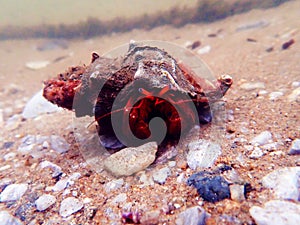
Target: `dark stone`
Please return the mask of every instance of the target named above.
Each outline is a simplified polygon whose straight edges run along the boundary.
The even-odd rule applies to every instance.
[[[13,146],[14,144],[14,142],[4,142],[2,148],[0,149],[7,149]]]
[[[188,179],[187,184],[190,186],[194,186],[197,190],[198,194],[206,201],[211,202],[216,202],[222,200],[226,198],[230,198],[230,193],[229,184],[223,177],[207,172],[203,171],[194,174]]]

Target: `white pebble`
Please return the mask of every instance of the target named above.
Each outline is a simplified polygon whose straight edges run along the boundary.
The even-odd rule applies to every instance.
[[[300,81],[295,81],[292,83],[292,87],[295,88],[300,87]]]
[[[201,54],[205,54],[210,52],[211,50],[211,46],[207,45],[203,47],[198,50],[197,53],[201,55]]]
[[[258,147],[255,147],[251,154],[250,154],[249,158],[253,159],[257,159],[262,157],[264,154],[262,150]]]
[[[50,207],[51,206],[56,202],[56,198],[52,195],[48,194],[44,194],[38,198],[35,202],[37,210],[39,211],[43,211]]]
[[[4,189],[0,195],[0,202],[14,201],[18,200],[24,195],[27,190],[28,186],[27,184],[11,184]]]
[[[221,153],[221,147],[219,144],[215,143],[202,139],[195,141],[188,144],[188,151],[189,149],[187,156],[187,163],[190,168],[194,170],[198,168],[207,168],[212,166],[215,161]]]
[[[22,154],[26,154],[31,152],[33,149],[36,143],[36,137],[33,135],[28,135],[23,138],[22,138],[20,146],[18,147],[18,151],[22,153]]]
[[[122,187],[124,183],[124,181],[121,177],[121,179],[113,180],[105,184],[104,185],[104,190],[108,193],[114,190],[116,190]]]
[[[53,170],[52,177],[56,177],[60,175],[61,173],[62,175],[62,171],[61,167],[60,167],[57,165],[51,162],[46,160],[47,161],[44,161],[40,163],[40,167],[43,169],[44,168],[48,168],[48,167],[52,169]]]
[[[157,147],[158,147],[156,142],[150,142],[137,147],[133,147],[125,148],[111,155],[104,160],[104,168],[115,176],[117,177],[122,176],[128,176],[145,169],[146,168],[153,163],[155,159],[155,155],[157,151]]]
[[[299,224],[300,218],[300,205],[292,202],[276,200],[272,200],[264,204],[264,207],[255,206],[251,207],[249,211],[251,216],[253,217],[257,225],[294,225]]]
[[[14,115],[8,119],[6,123],[5,128],[7,131],[11,131],[16,129],[20,126],[21,120],[22,119],[20,115]]]
[[[78,211],[83,207],[83,203],[78,199],[74,197],[69,197],[65,199],[61,202],[61,204],[59,212],[62,217],[67,217],[74,213]]]
[[[269,95],[269,99],[272,101],[274,101],[281,97],[282,95],[283,97],[283,93],[281,92],[271,92]]]
[[[300,198],[300,191],[298,186],[298,182],[300,179],[300,167],[288,167],[284,168],[278,169],[270,173],[264,177],[263,176],[262,182],[263,186],[267,188],[273,189],[274,193],[276,197],[285,199],[298,201]]]
[[[23,223],[17,218],[11,215],[9,212],[5,211],[0,211],[0,216],[1,224],[4,225],[23,225]]]
[[[263,89],[265,88],[265,84],[261,82],[255,82],[257,83],[252,82],[254,83],[244,83],[239,87],[242,89],[249,91],[257,89]]]
[[[299,155],[300,153],[300,139],[295,139],[292,143],[292,144],[289,150],[289,154],[294,155]]]
[[[267,131],[264,131],[262,132],[251,140],[251,144],[254,145],[264,145],[270,143],[272,140],[272,136],[271,132]]]
[[[45,61],[31,61],[26,63],[25,66],[30,69],[35,70],[41,69],[49,65],[50,63],[50,61],[43,60]]]
[[[127,200],[127,196],[126,193],[121,193],[119,194],[115,197],[112,199],[112,203],[115,204],[121,203],[126,201]]]
[[[64,153],[68,151],[70,146],[70,144],[66,142],[67,141],[63,138],[59,136],[55,135],[51,135],[50,140],[51,144],[51,148],[57,152],[60,153]]]
[[[294,89],[290,95],[289,94],[288,99],[290,102],[294,101],[298,101],[300,98],[300,87],[299,87],[295,89]]]
[[[62,109],[46,100],[43,96],[43,90],[41,90],[35,94],[27,103],[22,113],[22,116],[27,119],[36,117],[39,115],[46,113],[51,113],[61,111]]]
[[[165,168],[160,169],[157,171],[153,173],[153,180],[158,183],[160,184],[164,184],[166,180],[171,173],[171,170],[167,167],[163,167]]]

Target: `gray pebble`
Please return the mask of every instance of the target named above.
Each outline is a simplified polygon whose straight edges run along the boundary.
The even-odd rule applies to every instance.
[[[47,113],[51,113],[59,111],[63,110],[62,109],[46,100],[43,96],[43,90],[41,90],[33,96],[28,102],[25,107],[22,113],[22,116],[27,119],[32,118],[34,118],[41,114]]]
[[[176,225],[204,225],[205,223],[206,218],[210,215],[206,213],[204,209],[198,206],[196,206],[194,207],[188,208],[184,211],[179,214],[176,220]]]
[[[0,220],[2,225],[23,225],[23,223],[18,219],[10,214],[9,212],[5,211],[0,211]]]
[[[160,210],[151,210],[153,211],[148,211],[144,212],[140,219],[140,223],[142,224],[149,225],[155,224],[159,224],[159,219],[162,217],[160,216],[161,212]]]
[[[251,144],[254,145],[264,145],[270,143],[272,140],[272,136],[271,132],[267,131],[264,131],[262,132],[251,140]]]
[[[300,87],[300,81],[295,81],[292,83],[292,87],[295,88]]]
[[[282,94],[284,93],[280,92],[276,91],[278,92],[272,92],[269,94],[269,98],[271,101],[275,101],[276,100],[282,96],[284,95]]]
[[[257,147],[256,146],[249,156],[249,158],[253,159],[257,159],[262,157],[264,154],[261,148]]]
[[[300,194],[299,183],[298,183],[300,179],[300,167],[288,167],[284,168],[278,169],[270,173],[264,177],[263,176],[262,182],[263,186],[269,188],[273,189],[275,196],[279,198],[298,201],[300,200]]]
[[[11,184],[5,188],[0,195],[0,202],[14,201],[18,200],[24,195],[27,190],[28,186],[27,184]]]
[[[51,206],[56,202],[56,198],[52,195],[48,194],[44,194],[38,198],[35,202],[37,210],[39,211],[43,211],[50,207]]]
[[[290,95],[289,94],[288,99],[290,102],[295,101],[299,101],[300,99],[300,87],[299,87],[295,89],[294,89]]]
[[[52,191],[61,191],[68,187],[69,186],[73,185],[75,180],[79,179],[81,176],[81,174],[79,173],[75,173],[70,176],[68,177],[70,178],[65,178],[60,180],[52,187]]]
[[[33,135],[28,135],[22,138],[20,146],[18,147],[18,151],[22,153],[23,154],[27,154],[31,152],[33,150],[36,143],[36,137]]]
[[[55,135],[51,135],[50,139],[51,147],[54,150],[59,153],[64,153],[68,151],[70,146],[70,144],[66,142],[67,141],[63,138],[59,136]]]
[[[67,217],[74,213],[78,211],[83,208],[83,203],[78,199],[74,197],[68,197],[61,202],[61,206],[60,207],[59,212],[62,217]]]
[[[127,200],[127,196],[126,193],[121,193],[119,194],[115,197],[112,199],[112,203],[115,204],[121,203],[126,201]]]
[[[194,170],[198,168],[206,168],[211,167],[217,158],[221,153],[221,146],[218,144],[202,139],[195,141],[188,144],[188,151],[189,149],[187,156],[187,163],[190,168]]]
[[[249,211],[251,216],[253,217],[257,225],[294,225],[299,224],[300,218],[300,205],[292,202],[276,200],[273,200],[266,203],[265,203],[264,207],[255,206],[251,207]]]
[[[160,184],[164,184],[166,180],[171,173],[171,170],[167,167],[165,167],[158,170],[159,171],[154,172],[152,176],[154,181]]]
[[[107,193],[112,192],[110,191],[116,190],[122,187],[124,183],[124,181],[121,177],[121,179],[113,180],[105,184],[104,183],[104,188]]]
[[[241,202],[245,200],[245,195],[244,191],[245,189],[244,185],[234,184],[232,185],[230,185],[230,195],[232,200],[239,202]]]
[[[48,168],[48,167],[52,169],[53,170],[52,177],[54,178],[60,175],[61,173],[62,175],[62,171],[61,167],[60,167],[57,165],[53,163],[46,160],[47,161],[44,161],[40,163],[40,167],[43,169],[44,168]]]
[[[155,155],[158,147],[156,142],[150,142],[145,144],[138,147],[133,147],[125,148],[113,154],[104,160],[104,168],[115,176],[128,176],[145,169],[152,163],[153,163],[155,159]]]
[[[239,87],[242,89],[249,91],[257,89],[263,89],[265,88],[265,84],[261,82],[255,82],[257,83],[252,82],[254,83],[244,83]]]
[[[21,120],[22,119],[21,116],[16,114],[16,115],[11,116],[7,121],[5,127],[5,128],[7,131],[11,131],[16,129],[20,126]]]
[[[289,150],[289,154],[292,155],[299,155],[300,153],[300,139],[295,139],[292,143],[292,144]]]

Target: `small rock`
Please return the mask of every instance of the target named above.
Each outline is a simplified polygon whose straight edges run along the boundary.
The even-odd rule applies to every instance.
[[[259,96],[266,95],[268,92],[265,90],[260,90],[258,93]]]
[[[44,194],[38,198],[35,202],[37,210],[39,211],[43,211],[50,207],[51,206],[56,202],[56,198],[52,195],[48,194]]]
[[[295,41],[294,39],[290,39],[290,40],[282,44],[282,50],[286,50],[287,49],[296,42]]]
[[[244,185],[234,184],[232,185],[230,185],[230,195],[232,200],[239,202],[241,202],[245,200],[245,195],[244,191],[245,189]]]
[[[52,187],[52,191],[61,191],[68,187],[69,186],[74,184],[74,180],[76,180],[80,178],[81,174],[79,173],[76,173],[72,174],[69,178],[65,178],[60,180]]]
[[[121,203],[126,201],[127,199],[127,194],[125,193],[121,193],[119,194],[115,197],[112,199],[112,203],[115,204]]]
[[[24,65],[28,68],[34,70],[36,70],[44,68],[50,64],[50,61],[46,61],[46,60],[44,61],[34,61],[28,62]]]
[[[104,183],[104,188],[107,193],[112,192],[110,191],[116,190],[122,187],[124,183],[124,181],[121,177],[121,179],[113,180],[105,184]]]
[[[252,145],[264,145],[270,143],[272,140],[272,136],[271,132],[267,131],[263,131],[263,132],[259,134],[259,135],[255,137],[250,141]]]
[[[254,159],[256,159],[261,158],[264,154],[264,153],[261,148],[257,147],[255,147],[251,154],[250,153],[249,158]]]
[[[11,148],[14,144],[16,142],[7,141],[9,142],[4,142],[2,148],[3,149],[7,149]]]
[[[5,127],[6,130],[8,131],[12,131],[16,129],[20,126],[21,120],[21,116],[16,114],[16,115],[11,116],[7,121]]]
[[[81,201],[74,197],[68,197],[61,202],[61,206],[60,207],[59,212],[62,217],[67,217],[74,213],[78,211],[83,208],[83,203]]]
[[[0,211],[0,220],[2,225],[23,225],[23,223],[18,219],[10,214],[9,212],[5,211]]]
[[[300,81],[294,81],[291,86],[294,88],[300,87]]]
[[[60,167],[57,165],[53,163],[46,160],[47,161],[44,161],[40,163],[40,167],[43,169],[44,168],[48,168],[48,167],[52,169],[53,170],[52,177],[54,178],[60,175],[61,173],[62,175],[62,171],[61,167]]]
[[[288,167],[284,168],[278,169],[270,173],[264,177],[263,176],[262,182],[263,186],[274,190],[274,194],[279,198],[298,201],[300,200],[300,191],[298,181],[299,183],[300,175],[300,167]]]
[[[295,139],[292,143],[292,144],[289,150],[289,154],[292,155],[299,155],[300,153],[300,139]]]
[[[57,152],[62,154],[63,153],[67,152],[69,150],[70,144],[66,142],[67,141],[63,138],[59,136],[55,135],[51,135],[50,139],[51,147],[51,148]]]
[[[154,180],[153,182],[152,176],[147,176],[145,172],[143,171],[142,170],[139,174],[140,178],[139,176],[139,182],[143,184],[139,185],[142,187],[148,186],[150,186],[154,185]]]
[[[20,146],[18,147],[18,151],[22,153],[22,154],[26,154],[30,153],[33,149],[36,143],[36,137],[33,135],[28,135],[23,138],[22,138]]]
[[[206,168],[211,167],[217,158],[221,153],[221,148],[218,144],[210,142],[206,140],[201,139],[196,141],[195,141],[188,144],[188,151],[189,149],[187,156],[187,163],[191,169],[196,170],[194,169],[201,168]]]
[[[265,203],[263,208],[258,206],[254,206],[250,208],[249,212],[252,217],[258,225],[294,225],[299,224],[300,218],[300,205],[292,202],[276,200],[272,200],[266,203]]]
[[[29,119],[30,118],[34,118],[38,116],[39,115],[46,113],[51,113],[55,112],[62,111],[62,109],[46,100],[43,96],[43,90],[41,90],[33,96],[27,103],[22,113],[23,118]]]
[[[198,193],[205,201],[212,202],[216,202],[230,197],[230,193],[229,184],[223,177],[214,175],[213,174],[208,172],[203,171],[194,174],[188,179],[187,183],[188,185],[192,185],[196,188]]]
[[[207,45],[203,47],[198,50],[197,53],[201,55],[201,54],[205,54],[210,52],[211,50],[211,46],[209,45]]]
[[[269,151],[273,151],[277,150],[278,144],[277,142],[274,142],[260,146],[262,149]]]
[[[191,42],[186,42],[186,47],[192,50],[196,49],[197,48],[201,45],[201,42],[199,41],[194,41],[193,43]]]
[[[14,159],[16,157],[16,153],[14,152],[10,152],[6,154],[3,156],[3,158],[6,162],[7,161]]]
[[[204,209],[198,206],[193,207],[189,208],[179,214],[175,222],[176,224],[177,225],[204,225],[207,217],[209,217],[209,214],[206,213]]]
[[[253,83],[244,83],[239,87],[242,89],[249,91],[257,89],[263,89],[265,88],[265,84],[261,82],[257,82]]]
[[[170,176],[171,172],[171,171],[168,167],[164,167],[164,168],[157,170],[159,171],[153,172],[155,173],[151,176],[153,176],[153,180],[159,184],[164,184],[168,176]]]
[[[140,223],[144,225],[150,225],[159,224],[160,212],[159,210],[154,210],[152,211],[147,211],[144,213],[143,214],[140,219]]]
[[[10,185],[6,187],[0,195],[0,202],[14,201],[18,200],[24,195],[27,190],[28,186],[27,184],[10,184]]]
[[[293,101],[299,101],[300,99],[300,87],[297,88],[292,91],[292,92],[288,97],[288,101],[292,102]]]
[[[282,95],[283,97],[283,93],[281,92],[271,92],[269,95],[269,99],[272,101],[274,101],[281,97]]]
[[[155,155],[158,147],[156,142],[150,142],[145,144],[138,147],[133,147],[125,148],[113,154],[104,160],[104,168],[111,173],[116,176],[127,176],[131,175],[148,167],[152,163],[153,163],[155,159]]]

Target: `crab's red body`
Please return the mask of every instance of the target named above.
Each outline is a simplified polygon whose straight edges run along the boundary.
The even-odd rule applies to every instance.
[[[70,70],[56,79],[45,82],[44,95],[48,100],[70,110],[70,100],[77,116],[94,115],[99,125],[98,132],[101,137],[107,137],[100,139],[106,148],[118,148],[135,144],[131,142],[131,132],[136,139],[144,140],[155,139],[155,134],[160,132],[164,128],[158,127],[151,131],[151,120],[158,117],[164,121],[166,130],[164,141],[177,140],[181,134],[200,122],[210,122],[211,118],[210,103],[220,99],[232,84],[231,76],[225,75],[218,79],[215,83],[211,83],[190,71],[187,66],[179,63],[165,51],[155,47],[131,45],[128,52],[124,57],[113,59],[103,58],[94,53],[92,59],[92,63],[86,67],[80,67],[74,72]]]

